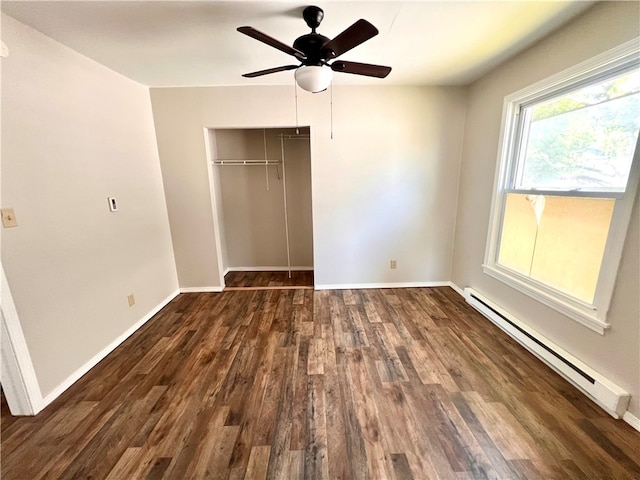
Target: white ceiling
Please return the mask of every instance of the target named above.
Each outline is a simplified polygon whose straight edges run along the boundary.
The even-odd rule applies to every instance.
[[[196,86],[293,84],[293,72],[287,71],[252,79],[241,78],[242,73],[295,63],[292,57],[237,32],[237,26],[250,25],[289,45],[299,36],[310,32],[300,14],[309,3],[257,1],[24,1],[2,1],[2,11],[52,38],[130,78],[149,86]],[[379,35],[343,55],[340,59],[392,66],[394,71],[384,80],[346,74],[335,74],[334,84],[462,85],[470,83],[506,59],[527,47],[593,4],[585,1],[506,1],[498,2],[476,1],[364,1],[318,1],[326,16],[318,31],[331,39],[361,17],[365,18],[379,28]]]

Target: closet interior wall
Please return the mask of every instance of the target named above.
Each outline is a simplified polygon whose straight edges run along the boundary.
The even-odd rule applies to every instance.
[[[313,246],[311,192],[311,174],[309,128],[300,128],[298,137],[295,129],[270,128],[266,129],[210,129],[210,139],[213,168],[213,178],[221,247],[222,261],[224,272],[239,270],[255,271],[284,270],[288,269],[287,229],[291,270],[313,270]],[[266,166],[252,162],[266,160],[276,163]],[[286,157],[284,163],[286,171],[282,170],[282,154]],[[285,225],[285,190],[287,221]],[[247,165],[237,165],[245,160]]]

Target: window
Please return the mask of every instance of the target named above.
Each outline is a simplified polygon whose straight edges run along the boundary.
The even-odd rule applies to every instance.
[[[606,318],[638,182],[638,135],[640,128],[640,59],[637,39],[505,98],[503,128],[484,272],[531,296],[600,333],[609,328]]]

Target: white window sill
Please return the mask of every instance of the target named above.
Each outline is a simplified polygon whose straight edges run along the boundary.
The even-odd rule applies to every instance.
[[[490,265],[484,264],[483,269],[484,273],[527,295],[536,300],[598,333],[602,335],[611,326],[600,318],[595,307],[571,298],[542,284],[499,265]]]

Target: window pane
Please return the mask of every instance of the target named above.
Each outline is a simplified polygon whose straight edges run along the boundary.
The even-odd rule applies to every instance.
[[[597,282],[614,206],[616,200],[579,197],[565,197],[516,194],[507,194],[499,253],[498,263],[588,303],[592,304]]]
[[[523,110],[525,121],[523,126],[522,149],[516,181],[516,189],[558,190],[586,190],[623,192],[626,186],[640,126],[640,72],[635,72],[574,91],[560,98],[527,107]]]

